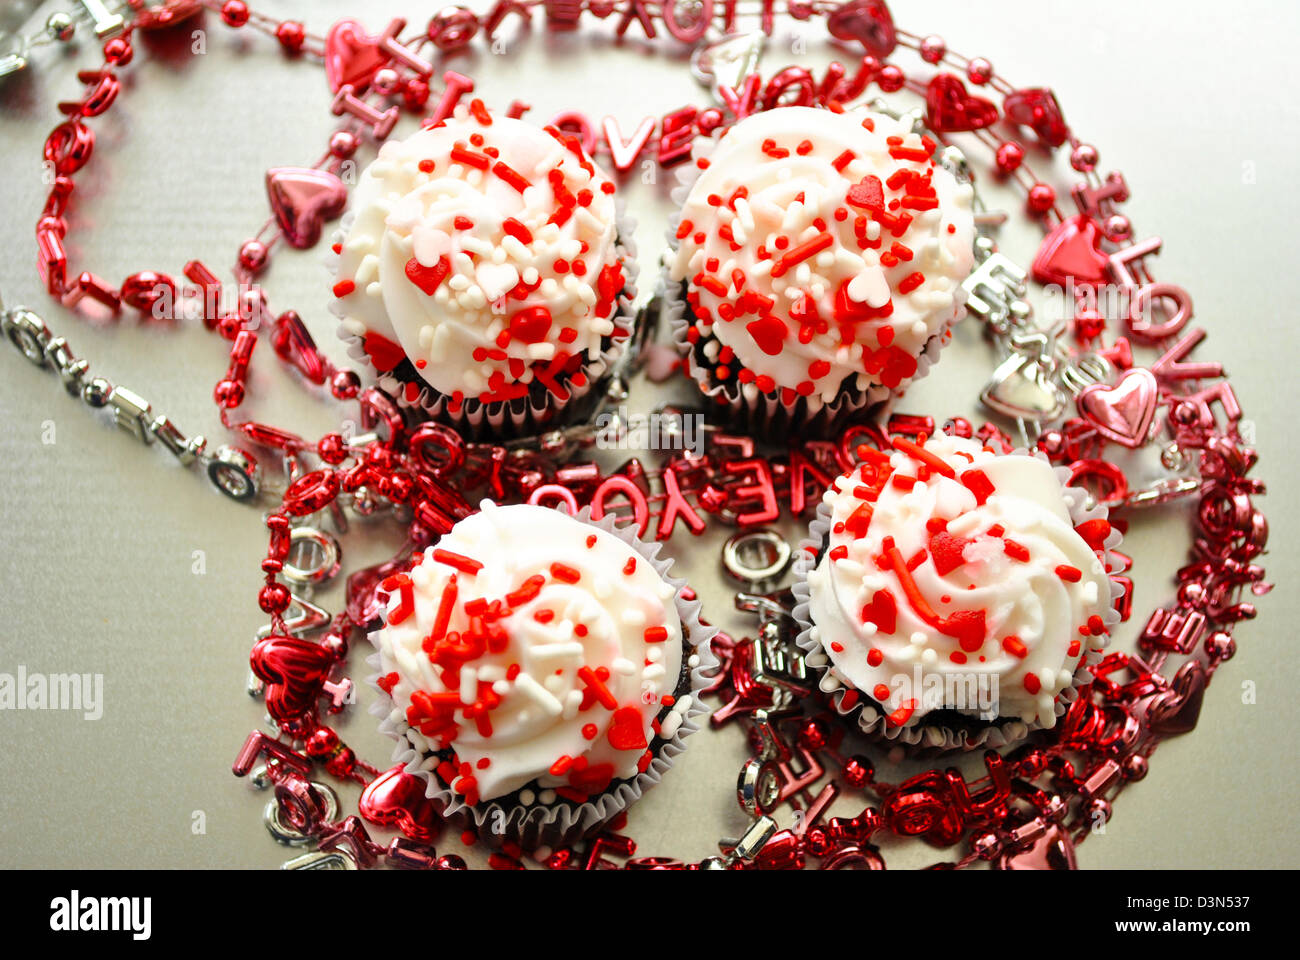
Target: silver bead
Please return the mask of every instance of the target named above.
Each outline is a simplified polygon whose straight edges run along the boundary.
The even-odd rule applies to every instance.
[[[699,869],[705,871],[724,871],[729,869],[727,862],[723,859],[719,857],[708,857],[701,861],[699,865]]]
[[[102,377],[94,377],[82,387],[82,398],[90,407],[99,408],[106,406],[113,389],[112,384],[106,379]]]
[[[256,498],[259,488],[260,470],[256,459],[247,452],[231,446],[223,445],[216,450],[211,460],[207,461],[206,468],[209,479],[218,490],[229,498],[241,502],[251,501]]]
[[[49,37],[53,40],[65,43],[71,40],[75,34],[76,24],[72,16],[65,12],[58,11],[50,14],[46,22],[46,31]]]

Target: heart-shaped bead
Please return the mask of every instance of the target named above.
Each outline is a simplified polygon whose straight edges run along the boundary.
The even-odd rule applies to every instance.
[[[897,44],[896,32],[891,13],[883,0],[851,0],[834,8],[827,19],[827,28],[832,36],[840,40],[860,42],[868,53],[883,59],[893,52]]]
[[[272,211],[288,243],[297,249],[305,249],[314,245],[319,239],[324,222],[340,216],[346,203],[346,187],[337,176],[326,170],[284,167],[270,169],[266,175],[266,187]]]
[[[327,82],[332,93],[336,93],[344,86],[351,86],[357,94],[368,86],[376,71],[389,62],[390,56],[380,47],[380,38],[368,34],[362,24],[352,19],[344,19],[333,24],[325,39],[324,59]]]
[[[425,844],[436,839],[440,822],[433,803],[426,795],[426,783],[422,778],[405,772],[405,764],[399,764],[381,774],[368,784],[362,792],[358,805],[360,815],[373,823],[385,826],[394,826],[411,839]]]
[[[272,636],[257,641],[250,654],[250,665],[254,673],[265,682],[264,701],[267,713],[279,723],[292,723],[314,715],[323,685],[335,661],[334,655],[324,646],[311,641],[288,636]]]
[[[1046,88],[1029,88],[1015,91],[1006,96],[1003,103],[1003,109],[1007,119],[1014,123],[1032,128],[1041,141],[1048,146],[1057,147],[1064,143],[1070,134],[1058,102],[1053,93]]]
[[[968,94],[963,82],[953,74],[939,73],[928,84],[926,100],[928,123],[937,132],[971,131],[989,126],[998,120],[999,110],[991,101]]]
[[[1032,275],[1040,284],[1065,286],[1072,281],[1075,286],[1091,286],[1105,283],[1108,277],[1108,255],[1101,251],[1102,230],[1094,219],[1086,214],[1079,214],[1062,220],[1044,239],[1031,266]]]
[[[1198,722],[1203,700],[1206,678],[1204,670],[1196,660],[1188,660],[1176,673],[1168,690],[1153,701],[1147,716],[1148,724],[1152,732],[1165,736],[1176,735],[1189,732],[1195,728]]]
[[[1114,387],[1104,384],[1092,384],[1079,393],[1076,400],[1078,410],[1104,437],[1131,449],[1136,449],[1146,443],[1158,404],[1158,386],[1155,376],[1147,368],[1135,368],[1128,370]]]

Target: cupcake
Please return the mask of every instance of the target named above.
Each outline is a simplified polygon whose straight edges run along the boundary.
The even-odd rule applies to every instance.
[[[799,562],[801,578],[796,588],[799,643],[821,675],[820,685],[842,715],[855,714],[863,731],[902,744],[943,749],[1003,746],[1038,728],[1051,728],[1086,681],[1118,618],[1106,552],[1120,541],[1101,506],[1086,507],[1087,492],[1064,484],[1069,477],[1038,455],[996,453],[973,440],[941,435],[919,444],[895,437],[891,453],[860,447],[864,461],[828,488]]]
[[[370,638],[376,648],[382,729],[399,742],[393,758],[427,781],[427,794],[447,816],[462,814],[489,840],[510,840],[529,847],[569,843],[617,815],[660,779],[704,712],[696,696],[706,683],[702,671],[714,664],[693,594],[665,574],[670,564],[608,517],[597,523],[535,505],[496,506],[486,501],[479,512],[459,522],[407,572],[384,581],[387,600],[382,625]]]
[[[444,121],[383,145],[360,178],[329,262],[334,273],[334,309],[353,357],[367,365],[397,402],[475,435],[520,436],[584,417],[599,398],[598,385],[622,351],[633,324],[635,257],[628,244],[629,227],[621,228],[614,184],[583,151],[579,141],[553,127],[543,129],[516,119],[493,116],[477,100]]]
[[[864,109],[847,112],[787,106],[747,117],[725,132],[688,175],[695,180],[676,197],[683,207],[670,235],[665,297],[677,345],[698,388],[752,429],[774,426],[836,428],[851,414],[902,390],[926,371],[963,309],[962,283],[974,265],[973,189],[938,158],[936,142],[915,130],[913,120]]]

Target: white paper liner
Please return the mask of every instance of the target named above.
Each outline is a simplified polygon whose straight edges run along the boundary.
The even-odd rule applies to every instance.
[[[662,317],[667,321],[675,348],[683,358],[689,358],[688,371],[706,397],[729,412],[735,426],[748,430],[782,434],[795,431],[828,435],[866,411],[873,411],[889,400],[901,396],[909,386],[925,377],[939,358],[940,351],[951,338],[951,327],[964,318],[967,293],[959,283],[954,291],[955,313],[927,340],[918,356],[916,373],[893,388],[877,383],[864,390],[847,386],[829,403],[818,397],[800,397],[792,404],[784,403],[781,389],[764,395],[756,385],[714,381],[709,372],[693,362],[694,345],[686,339],[693,318],[681,284],[669,278],[668,259],[680,248],[677,233],[687,195],[702,172],[694,162],[675,167],[676,183],[669,195],[677,209],[670,217],[667,235],[668,249],[664,254],[657,291],[662,303]],[[722,128],[707,138],[695,139],[692,159],[706,158],[717,146]],[[893,116],[898,115],[877,101],[872,101],[867,108]]]
[[[914,725],[890,726],[867,692],[861,691],[857,703],[845,710],[841,706],[842,698],[831,696],[840,689],[857,689],[838,676],[824,649],[810,614],[810,589],[806,577],[816,566],[832,526],[830,505],[823,499],[809,527],[809,535],[798,546],[794,571],[797,579],[792,588],[796,602],[792,615],[801,627],[795,642],[805,652],[807,665],[819,674],[819,689],[827,695],[837,713],[848,718],[856,712],[858,727],[870,737],[920,752],[968,751],[980,748],[999,749],[1023,739],[1032,731],[1045,728],[1040,721],[1029,724],[1018,718],[1002,718],[982,723],[972,715],[973,727],[955,729],[936,723],[926,724],[924,717]],[[1068,486],[1070,471],[1064,467],[1054,467],[1074,527],[1088,520],[1109,518],[1105,505],[1086,506],[1089,496],[1083,488]],[[1079,694],[1077,687],[1093,680],[1092,668],[1102,659],[1101,650],[1086,650],[1075,672],[1073,685],[1063,690],[1055,704],[1055,717],[1062,717]],[[1104,648],[1111,632],[1120,622],[1120,614],[1114,605],[1124,589],[1110,577],[1111,602],[1101,616],[1106,627]],[[1104,544],[1103,566],[1110,568],[1111,553],[1123,539],[1118,529],[1113,526]],[[1029,455],[1047,461],[1045,454],[1018,449],[1013,454]]]
[[[561,403],[549,390],[540,401],[530,395],[519,401],[498,401],[486,404],[472,398],[465,399],[455,413],[448,409],[452,399],[440,393],[421,378],[410,381],[377,370],[364,348],[363,337],[345,327],[343,303],[334,298],[328,309],[340,321],[336,335],[347,345],[347,353],[402,410],[413,411],[419,419],[435,419],[449,424],[469,439],[511,439],[538,434],[587,418],[603,393],[606,379],[635,337],[637,284],[639,272],[634,235],[636,221],[627,215],[625,199],[615,196],[615,255],[623,262],[624,286],[608,319],[628,330],[628,336],[612,340],[594,361],[587,361],[580,370],[587,376],[585,385],[563,384],[570,397]],[[340,257],[332,248],[347,237],[355,218],[355,211],[346,212],[323,259],[332,279],[336,279]],[[414,400],[406,398],[406,382],[416,382],[421,390]]]
[[[684,599],[685,579],[668,576],[673,560],[658,558],[663,542],[644,542],[635,535],[635,524],[616,525],[613,513],[593,521],[589,507],[578,512],[576,519],[618,536],[650,564],[664,581],[676,589],[675,604],[685,638],[690,640],[683,648],[684,660],[693,654],[698,662],[689,669],[690,704],[678,729],[670,738],[658,738],[654,757],[646,770],[632,778],[612,782],[604,792],[581,804],[560,798],[549,804],[522,805],[516,798],[517,791],[500,800],[487,801],[471,806],[441,782],[435,772],[422,766],[436,752],[417,749],[406,736],[410,727],[397,709],[391,696],[378,687],[379,672],[366,679],[378,693],[369,713],[381,718],[380,731],[398,741],[391,760],[405,764],[405,771],[426,781],[426,796],[433,800],[445,817],[466,819],[483,840],[492,845],[511,840],[526,849],[566,846],[619,815],[656,784],[671,767],[675,757],[685,749],[685,738],[698,730],[712,710],[701,702],[700,694],[719,665],[710,645],[718,629],[700,622],[701,601]],[[378,651],[367,657],[366,664],[380,670]],[[531,787],[536,795],[544,788]]]

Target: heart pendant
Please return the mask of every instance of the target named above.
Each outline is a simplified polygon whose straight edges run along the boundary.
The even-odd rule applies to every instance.
[[[1037,357],[1014,352],[996,368],[980,395],[981,402],[995,411],[1013,418],[1040,422],[1054,420],[1061,414],[1065,404],[1064,396]]]
[[[1189,660],[1178,671],[1171,682],[1170,689],[1153,701],[1147,716],[1148,724],[1152,732],[1165,736],[1175,735],[1189,732],[1197,726],[1202,705],[1206,679],[1204,670],[1196,660]]]
[[[1135,449],[1143,445],[1147,440],[1158,404],[1158,386],[1155,376],[1146,368],[1134,368],[1127,371],[1115,386],[1094,384],[1084,388],[1076,397],[1078,411],[1105,437],[1130,449]]]
[[[337,176],[327,171],[307,168],[274,168],[266,173],[266,186],[271,208],[289,244],[298,249],[308,249],[318,241],[324,222],[339,217],[346,203],[346,187]]]
[[[363,818],[379,825],[396,827],[408,837],[418,842],[427,843],[436,839],[440,822],[433,803],[426,795],[426,784],[422,778],[406,773],[404,764],[399,764],[379,775],[365,787],[358,803],[358,811]]]
[[[928,85],[926,97],[928,124],[938,132],[971,131],[992,125],[998,118],[998,109],[992,102],[969,94],[963,82],[954,75],[942,73],[935,76]]]
[[[1076,285],[1092,286],[1104,283],[1107,279],[1109,258],[1100,248],[1102,233],[1096,221],[1086,214],[1079,214],[1063,220],[1047,235],[1033,261],[1030,271],[1040,284],[1066,286],[1072,281]]]
[[[368,34],[362,24],[352,19],[344,19],[334,23],[325,39],[324,59],[327,82],[332,93],[337,93],[344,85],[351,86],[358,93],[366,88],[377,70],[389,62],[390,57],[380,46],[380,38]]]
[[[1001,853],[995,862],[995,868],[1006,870],[1073,870],[1077,868],[1073,842],[1057,824],[1051,824],[1038,839],[1033,842],[1027,849]]]

